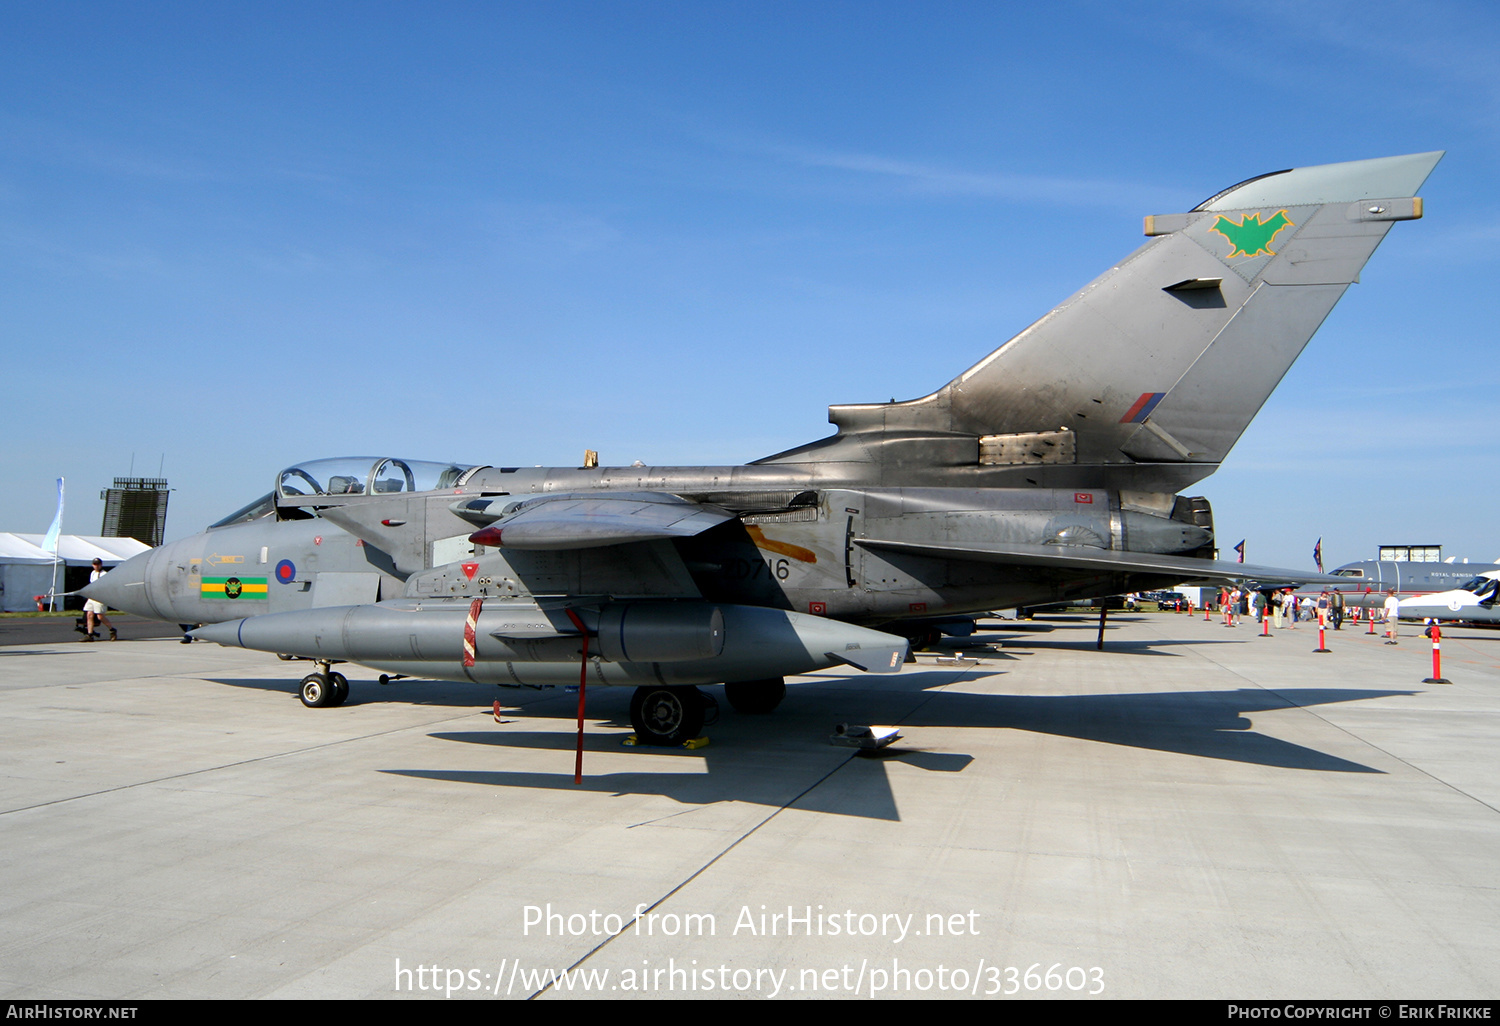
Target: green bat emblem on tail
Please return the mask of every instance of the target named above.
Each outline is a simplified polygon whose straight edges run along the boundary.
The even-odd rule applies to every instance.
[[[1224,236],[1233,246],[1227,258],[1239,256],[1253,257],[1262,253],[1274,255],[1275,251],[1270,248],[1270,244],[1278,232],[1285,228],[1294,226],[1283,209],[1263,222],[1259,213],[1246,214],[1238,223],[1220,215],[1210,230]]]

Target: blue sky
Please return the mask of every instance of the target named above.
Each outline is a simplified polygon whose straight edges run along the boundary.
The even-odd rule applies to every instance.
[[[5,362],[0,530],[45,531],[59,474],[69,481],[68,532],[96,533],[111,477],[162,470],[174,487],[167,535],[182,537],[268,489],[279,467],[320,456],[370,454],[510,465],[577,465],[586,446],[608,463],[740,463],[827,434],[827,404],[916,397],[940,386],[1140,244],[1142,215],[1185,210],[1231,183],[1279,168],[1445,148],[1449,153],[1424,188],[1427,217],[1395,229],[1218,473],[1194,489],[1213,500],[1223,550],[1246,537],[1251,561],[1305,567],[1318,536],[1331,563],[1370,557],[1381,542],[1442,543],[1450,556],[1496,559],[1495,295],[1500,183],[1500,11],[1482,3],[416,3],[10,4],[0,7],[0,346]]]

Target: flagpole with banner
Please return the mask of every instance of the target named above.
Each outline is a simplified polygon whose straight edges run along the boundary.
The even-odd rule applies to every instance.
[[[42,546],[43,550],[51,553],[53,557],[53,567],[52,584],[49,594],[51,612],[57,612],[57,569],[59,560],[58,549],[64,509],[64,478],[59,477],[57,481],[58,498],[56,514],[44,538]]]
[[[1234,548],[1238,555],[1237,562],[1244,563],[1245,559],[1245,546],[1246,542],[1243,538],[1242,541],[1232,548]]]
[[[1314,545],[1313,555],[1318,572],[1323,573],[1324,569],[1321,551],[1321,536]]]

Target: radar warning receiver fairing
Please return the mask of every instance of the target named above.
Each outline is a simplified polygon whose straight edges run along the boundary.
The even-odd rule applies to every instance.
[[[390,672],[528,686],[583,682],[636,687],[631,720],[642,740],[667,745],[695,735],[703,719],[701,686],[724,682],[731,706],[766,712],[780,701],[785,676],[841,665],[877,673],[898,670],[910,639],[980,612],[1169,587],[1185,580],[1257,580],[1264,585],[1330,580],[1313,574],[1215,560],[1210,504],[1178,493],[1213,472],[1395,222],[1421,217],[1420,187],[1442,154],[1427,153],[1275,172],[1227,189],[1187,212],[1146,217],[1147,243],[1055,309],[932,394],[904,402],[831,406],[834,435],[739,467],[468,467],[377,458],[305,464],[281,473],[274,492],[204,533],[130,560],[88,590],[119,608],[200,627],[194,637],[319,660],[302,693],[309,706],[341,702],[348,687],[330,665],[346,660]]]

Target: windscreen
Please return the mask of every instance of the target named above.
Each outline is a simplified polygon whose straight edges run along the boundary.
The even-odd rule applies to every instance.
[[[248,522],[268,516],[275,512],[275,492],[264,495],[209,526],[209,530],[235,524]]]

